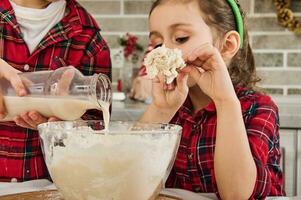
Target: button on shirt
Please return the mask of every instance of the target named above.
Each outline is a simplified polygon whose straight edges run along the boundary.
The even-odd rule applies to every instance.
[[[30,67],[27,63],[25,66],[24,64],[24,70],[27,71],[31,68]]]

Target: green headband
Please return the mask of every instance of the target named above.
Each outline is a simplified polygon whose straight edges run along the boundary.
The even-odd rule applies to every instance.
[[[236,28],[240,36],[241,41],[240,48],[243,48],[244,35],[243,20],[242,16],[240,12],[240,10],[235,0],[227,0],[227,1],[229,4],[233,11],[236,23]]]

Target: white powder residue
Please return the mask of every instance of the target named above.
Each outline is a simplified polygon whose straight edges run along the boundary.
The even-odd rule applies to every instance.
[[[166,78],[166,83],[168,84],[172,83],[175,78],[176,78],[178,74],[177,70],[182,69],[186,66],[185,62],[182,57],[182,51],[178,49],[169,49],[164,46],[160,47],[159,47],[153,50],[149,53],[148,54],[144,60],[144,64],[146,67],[148,77],[151,79],[155,78],[159,73],[162,73]]]
[[[165,177],[167,168],[172,158],[177,142],[177,134],[159,134],[155,136],[151,134],[127,134],[129,135],[91,134],[81,133],[79,134],[71,134],[63,142],[65,146],[57,146],[53,147],[53,160],[48,165],[51,175],[55,183],[62,193],[65,199],[70,200],[145,200],[149,199],[162,183]]]

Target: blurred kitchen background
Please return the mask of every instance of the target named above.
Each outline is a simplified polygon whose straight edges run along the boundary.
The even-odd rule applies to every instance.
[[[289,196],[296,195],[301,195],[301,99],[299,95],[301,95],[301,36],[297,36],[278,24],[273,0],[240,0],[241,3],[248,15],[248,23],[251,42],[255,55],[258,72],[262,79],[260,86],[264,87],[270,94],[272,94],[280,109],[281,137],[281,145],[283,153],[283,169],[285,172],[285,185],[286,191]],[[123,36],[128,32],[134,35],[138,36],[138,43],[142,45],[146,49],[148,41],[148,33],[147,29],[148,25],[148,14],[152,1],[148,0],[113,0],[109,1],[101,0],[80,0],[79,2],[94,15],[102,29],[102,34],[110,46],[113,64],[113,79],[114,89],[117,90],[117,82],[122,76],[122,70],[126,65],[123,60],[122,48],[118,42],[118,38]],[[136,102],[120,104],[113,102],[113,119],[124,120],[136,119],[143,111],[146,105]],[[301,0],[291,0],[291,8],[295,16],[301,19]],[[137,62],[133,64],[135,68],[139,68],[141,62]]]

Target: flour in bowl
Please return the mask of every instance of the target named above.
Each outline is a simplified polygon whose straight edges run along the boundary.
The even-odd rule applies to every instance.
[[[78,133],[70,134],[63,142],[64,146],[53,146],[53,160],[48,165],[52,177],[56,185],[60,190],[66,200],[142,200],[146,200],[153,199],[155,191],[162,186],[168,166],[173,156],[178,139],[176,134],[158,134],[154,136],[153,134],[127,134],[122,135],[106,134],[89,134],[85,131]]]

